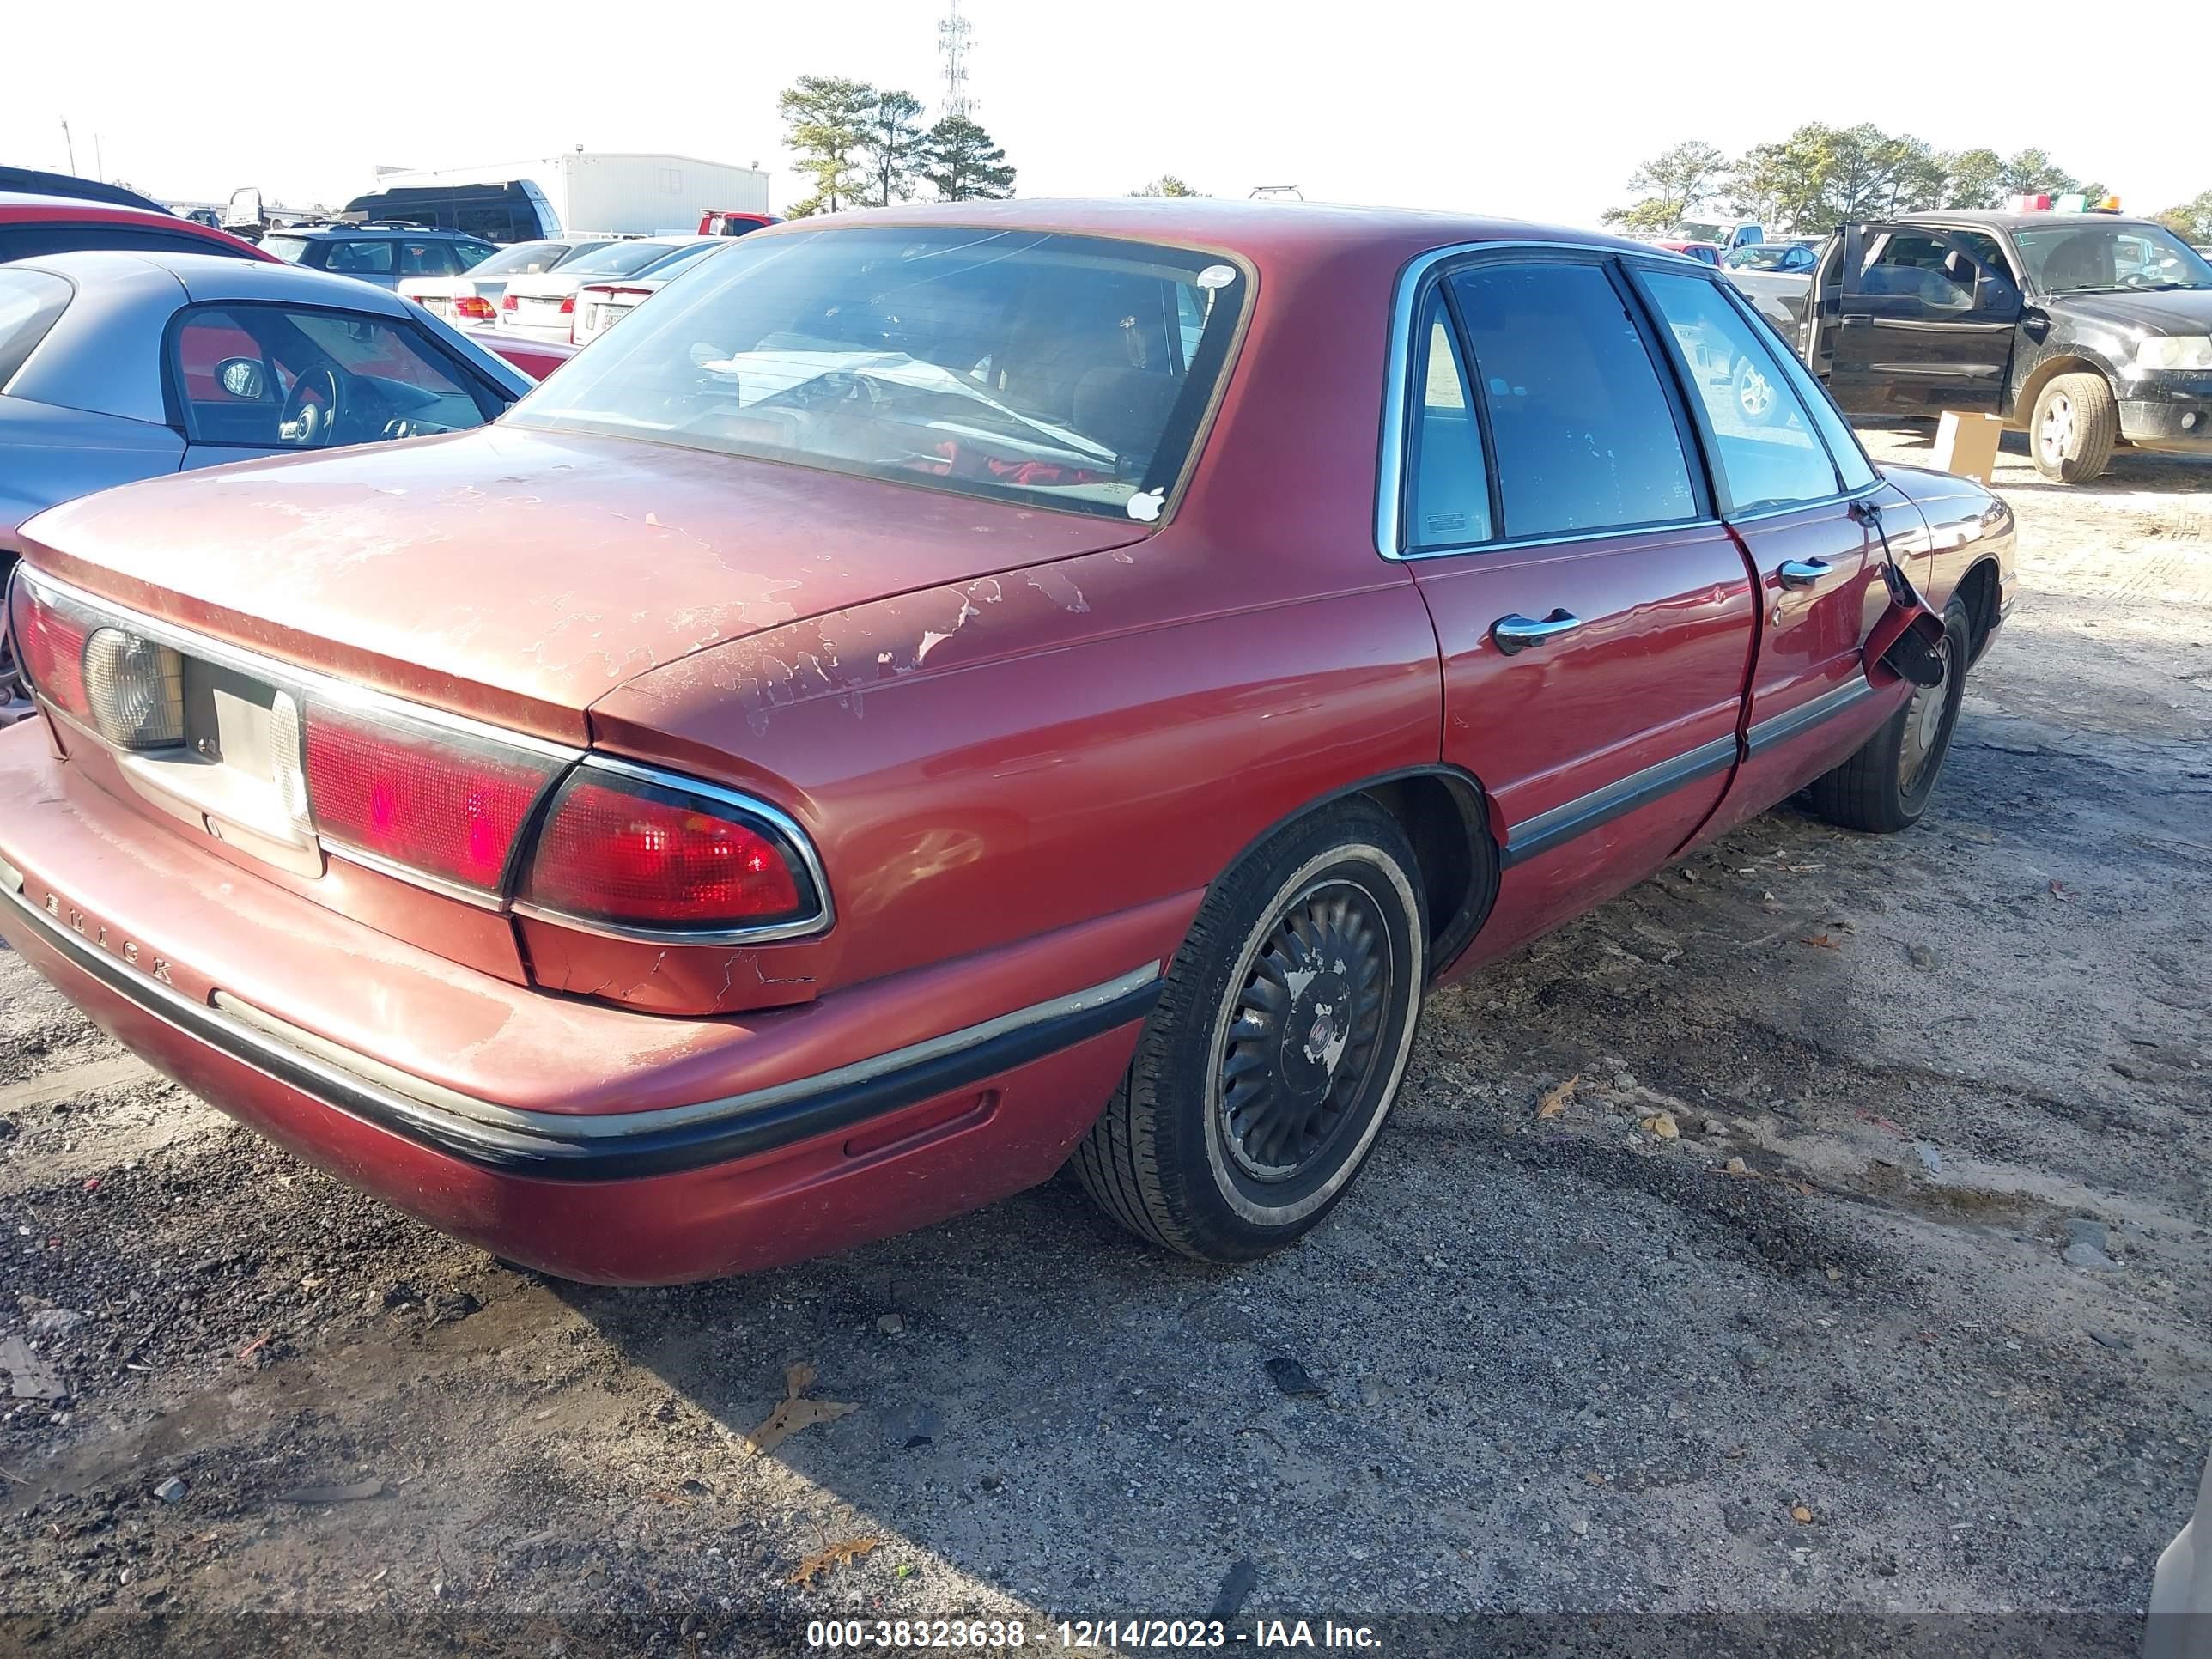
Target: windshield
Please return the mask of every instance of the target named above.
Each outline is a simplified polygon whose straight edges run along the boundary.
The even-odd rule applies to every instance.
[[[2212,289],[2212,265],[2166,229],[2158,225],[2128,222],[2067,226],[2014,231],[2014,239],[2033,284],[2045,293]]]
[[[859,228],[749,237],[690,268],[655,301],[516,407],[515,424],[637,437],[1149,521],[1177,478],[1226,356],[1249,283],[1238,267],[1198,252],[1032,231]]]
[[[288,263],[299,263],[310,245],[309,239],[301,236],[270,234],[264,237],[259,246],[266,252]]]
[[[626,240],[612,242],[560,263],[560,274],[582,277],[631,276],[673,252],[678,245],[663,241]]]

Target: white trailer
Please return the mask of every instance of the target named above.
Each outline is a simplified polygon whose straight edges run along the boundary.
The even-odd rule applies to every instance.
[[[696,231],[702,214],[713,210],[768,212],[769,178],[764,171],[672,154],[592,152],[580,150],[556,155],[458,167],[379,171],[374,192],[391,195],[514,182],[532,185],[556,222],[545,234],[687,234]]]

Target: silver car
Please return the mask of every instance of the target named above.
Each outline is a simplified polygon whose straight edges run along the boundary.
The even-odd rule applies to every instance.
[[[573,258],[607,246],[613,238],[551,238],[521,243],[507,247],[459,276],[409,277],[399,282],[398,292],[446,320],[464,327],[494,324],[510,280],[541,275]]]
[[[534,384],[522,371],[395,295],[319,271],[216,255],[83,251],[0,264],[0,579],[17,557],[16,527],[45,507],[111,486],[223,462],[472,428],[495,418]],[[0,724],[15,714],[13,656],[0,659]]]
[[[604,283],[610,280],[670,275],[690,260],[732,245],[727,238],[684,236],[621,240],[567,261],[542,275],[511,279],[502,298],[496,326],[498,330],[532,338],[572,343],[579,290],[586,283]]]

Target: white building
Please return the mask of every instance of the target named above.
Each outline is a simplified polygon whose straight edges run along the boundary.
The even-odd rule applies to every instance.
[[[565,234],[688,234],[696,230],[702,214],[711,210],[769,211],[769,176],[764,171],[672,154],[592,152],[579,150],[556,155],[466,167],[419,169],[377,168],[374,189],[387,191],[517,181],[534,185]]]

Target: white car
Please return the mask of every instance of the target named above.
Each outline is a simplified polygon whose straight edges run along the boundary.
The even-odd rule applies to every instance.
[[[682,255],[655,267],[649,276],[586,283],[578,290],[570,338],[578,346],[584,345],[620,321],[673,278],[694,268],[700,260],[716,251],[711,246],[699,249],[686,249]]]
[[[579,256],[541,274],[511,279],[500,302],[496,322],[498,329],[538,339],[568,342],[571,339],[579,289],[586,284],[662,274],[665,267],[730,244],[727,239],[690,235],[618,240]]]
[[[459,276],[409,278],[400,283],[398,291],[447,321],[465,327],[494,323],[510,279],[542,275],[569,259],[608,246],[612,239],[603,238],[556,238],[526,241],[505,249]]]

